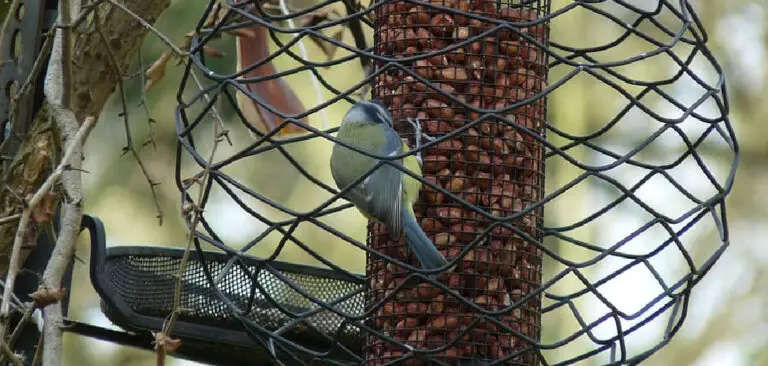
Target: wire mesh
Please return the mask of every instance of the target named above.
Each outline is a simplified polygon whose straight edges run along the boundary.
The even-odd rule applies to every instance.
[[[729,121],[723,73],[706,45],[706,34],[688,1],[654,1],[639,7],[622,1],[575,1],[553,9],[549,1],[378,1],[370,4],[327,0],[304,7],[283,2],[228,2],[219,24],[202,26],[217,6],[212,0],[198,25],[178,96],[176,181],[182,195],[182,212],[193,233],[195,250],[217,248],[234,259],[251,249],[267,255],[252,271],[271,270],[270,264],[290,246],[325,267],[354,278],[362,277],[329,259],[335,251],[364,250],[367,258],[365,304],[358,310],[341,309],[290,278],[277,277],[298,293],[297,299],[339,316],[360,332],[362,349],[343,349],[354,364],[572,364],[586,359],[605,364],[634,364],[648,357],[669,341],[683,323],[691,290],[728,246],[724,199],[731,187],[739,151]],[[391,110],[395,128],[423,158],[423,187],[415,211],[425,232],[456,267],[433,280],[425,276],[401,239],[390,238],[382,224],[369,223],[366,241],[338,215],[354,209],[330,181],[320,145],[330,146],[337,128],[317,128],[319,121],[350,106],[356,93],[367,88]],[[225,300],[229,314],[276,356],[276,363],[307,363],[307,358],[327,362],[332,343],[324,353],[283,336],[287,330],[305,322],[287,321],[276,330],[249,316],[249,306]],[[206,48],[224,31],[263,28],[277,47],[270,56],[234,72],[207,58]],[[253,92],[252,85],[282,78],[304,89],[312,77],[322,89],[323,100],[300,113],[289,113]],[[303,136],[287,137],[257,129],[237,101],[239,94],[281,119],[280,126],[307,129]],[[578,129],[570,111],[548,111],[547,98],[574,98],[573,114],[594,106],[587,129]],[[239,214],[261,228],[257,234],[234,235],[232,222],[221,224],[220,203],[230,201],[229,222]],[[322,61],[307,59],[297,42],[310,40],[338,48],[340,55]],[[648,276],[655,287],[645,293],[616,291],[636,285],[627,275],[638,271]],[[584,23],[611,25],[608,36],[571,28],[577,15],[588,18]],[[282,57],[286,70],[255,77],[241,76]],[[707,224],[715,228],[717,245],[705,245],[698,234]],[[725,147],[731,155],[715,162],[704,148],[714,145]],[[280,308],[286,318],[304,320],[316,313]],[[430,139],[417,141],[409,118],[415,118]],[[257,277],[243,278],[252,296],[262,292]],[[344,25],[352,37],[332,37],[325,33]],[[269,182],[279,181],[282,189],[292,188],[298,199],[280,193]],[[209,286],[216,287],[216,275],[203,268]],[[294,23],[324,13],[323,22]],[[632,65],[665,71],[660,73],[639,72]],[[223,120],[212,115],[217,106],[228,117]],[[329,9],[342,9],[338,18],[328,17]],[[545,165],[552,166],[545,189]],[[610,92],[612,105],[599,101]],[[359,67],[359,79],[347,76]]]
[[[440,1],[432,3],[446,8],[438,10],[404,1],[393,1],[377,9],[374,25],[374,43],[378,55],[402,59],[397,63],[377,62],[377,69],[383,72],[376,77],[373,95],[388,105],[399,130],[416,145],[406,118],[417,118],[426,133],[443,141],[423,149],[423,169],[424,179],[433,184],[425,187],[424,201],[415,208],[422,225],[448,259],[459,258],[461,264],[454,272],[443,274],[441,282],[454,291],[445,292],[426,282],[412,291],[398,290],[410,273],[404,267],[387,267],[387,261],[370,255],[368,273],[370,280],[369,307],[383,302],[383,309],[374,316],[374,328],[393,331],[394,339],[416,348],[444,350],[432,354],[435,359],[451,365],[465,359],[507,360],[509,364],[534,365],[535,350],[522,338],[539,339],[539,294],[533,294],[541,279],[541,252],[534,246],[528,246],[524,236],[534,242],[540,242],[541,209],[530,206],[540,200],[543,189],[543,150],[536,137],[542,138],[545,111],[543,98],[532,98],[546,84],[546,59],[533,42],[545,43],[547,27],[536,19],[548,11],[539,1],[516,7],[494,1]],[[370,334],[366,356],[372,365],[400,360],[409,350]],[[408,260],[404,241],[391,240],[381,223],[372,228],[371,247],[404,261]],[[510,30],[482,20],[458,14],[470,14],[513,23],[537,23],[533,26]],[[526,294],[535,297],[503,314],[493,314]],[[499,110],[483,119],[477,110]],[[529,100],[533,101],[516,108],[506,108]],[[514,229],[493,224],[512,223]],[[485,312],[488,319],[476,316]]]

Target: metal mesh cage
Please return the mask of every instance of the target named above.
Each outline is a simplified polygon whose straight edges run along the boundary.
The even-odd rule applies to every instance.
[[[722,71],[706,46],[706,35],[688,1],[658,1],[639,6],[620,1],[575,1],[555,8],[547,1],[375,1],[371,5],[327,0],[304,7],[283,2],[227,2],[221,9],[212,0],[202,19],[223,8],[215,23],[202,21],[191,39],[191,53],[178,95],[176,181],[182,195],[181,210],[192,233],[193,251],[218,250],[230,258],[227,266],[190,262],[203,268],[194,286],[209,294],[199,300],[194,289],[183,296],[186,305],[241,324],[282,363],[327,360],[333,342],[319,351],[285,335],[291,328],[316,328],[316,338],[332,341],[346,334],[357,338],[359,348],[344,348],[345,358],[357,364],[570,364],[587,359],[604,364],[636,364],[670,341],[682,323],[691,291],[728,245],[723,202],[732,184],[738,148],[730,125]],[[424,230],[455,267],[434,280],[425,275],[401,239],[389,237],[383,225],[370,223],[365,242],[349,225],[333,217],[351,208],[328,178],[326,162],[313,167],[308,151],[335,142],[335,128],[317,128],[330,111],[344,110],[366,86],[392,111],[395,128],[423,160],[423,187],[415,211]],[[289,245],[342,276],[362,278],[328,259],[331,250],[365,250],[367,255],[365,290],[347,307],[333,302],[326,292],[341,290],[331,283],[291,276],[260,278]],[[278,49],[235,72],[210,59],[209,48],[220,34],[238,29],[265,33]],[[278,80],[298,88],[320,87],[324,101],[306,108],[273,104],[254,88],[275,86]],[[286,299],[297,308],[280,307],[271,314],[277,322],[249,316],[269,286],[307,287]],[[548,110],[547,98],[575,97],[574,109],[599,108],[585,130],[574,127],[568,112]],[[240,215],[263,230],[240,238],[234,225],[220,225],[222,212],[214,207],[230,201],[229,221]],[[297,42],[309,40],[341,49],[327,61],[309,60]],[[617,294],[616,287],[633,287],[626,275],[639,271],[648,276],[655,287],[645,294]],[[610,34],[593,34],[570,28],[576,15],[615,26]],[[708,144],[720,144],[733,153],[725,164],[715,165],[700,149]],[[690,234],[703,225],[714,225],[719,235],[716,246],[706,246]],[[156,311],[170,312],[169,282],[153,284],[158,293]],[[237,258],[252,249],[264,255],[255,266],[236,269]],[[243,107],[259,109],[263,124],[271,120],[278,127],[266,134]],[[136,265],[168,272],[179,265],[143,259]],[[284,61],[284,70],[253,74],[278,59]],[[650,341],[633,341],[634,335],[656,331]],[[411,118],[429,138],[416,139]],[[342,25],[351,37],[326,34]],[[302,136],[282,136],[285,129],[306,130]],[[321,314],[300,309],[310,304],[324,310]],[[664,72],[639,72],[633,64]],[[590,100],[603,97],[612,92],[610,103]],[[572,192],[596,191],[586,199]],[[281,193],[290,187],[300,199]],[[352,333],[333,332],[341,324]],[[216,280],[228,268],[224,283]],[[212,293],[227,301],[211,301]],[[583,38],[563,36],[579,32]],[[589,238],[583,231],[601,234]]]

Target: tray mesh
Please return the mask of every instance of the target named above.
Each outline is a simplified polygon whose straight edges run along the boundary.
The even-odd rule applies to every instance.
[[[183,311],[179,321],[233,330],[241,330],[240,322],[234,317],[223,299],[227,299],[245,314],[248,319],[270,330],[277,330],[287,325],[286,336],[295,337],[311,336],[313,341],[320,341],[315,332],[325,333],[329,337],[336,337],[343,346],[359,352],[361,346],[360,329],[337,314],[324,310],[285,282],[280,277],[287,279],[292,285],[327,304],[335,304],[337,309],[354,316],[359,316],[363,309],[362,285],[354,282],[283,270],[278,270],[271,266],[264,266],[240,264],[231,268],[223,278],[218,278],[227,264],[223,261],[206,260],[205,264],[213,277],[217,278],[222,297],[206,282],[204,266],[200,260],[191,257],[184,276],[181,304]],[[174,276],[181,261],[181,257],[155,256],[150,251],[145,255],[111,256],[104,265],[104,274],[116,293],[133,312],[144,316],[165,318],[171,311],[174,300]],[[254,272],[255,281],[248,277]]]

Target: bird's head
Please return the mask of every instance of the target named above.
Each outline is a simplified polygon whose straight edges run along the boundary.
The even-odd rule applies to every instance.
[[[393,119],[391,114],[385,105],[380,100],[375,99],[367,101],[361,101],[352,106],[343,119],[342,124],[382,124],[390,128],[393,128]]]

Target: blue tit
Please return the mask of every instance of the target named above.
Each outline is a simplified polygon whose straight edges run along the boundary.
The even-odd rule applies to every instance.
[[[430,270],[440,268],[448,264],[445,258],[437,249],[418,224],[412,207],[417,200],[422,183],[392,165],[383,164],[345,194],[345,198],[354,204],[363,215],[370,219],[374,219],[386,225],[391,236],[397,239],[404,231],[409,247],[424,268]],[[393,117],[386,107],[378,100],[358,102],[346,113],[336,137],[341,141],[373,155],[382,157],[399,155],[409,150],[407,145],[393,128]],[[342,190],[354,183],[369,172],[378,163],[378,159],[361,154],[339,144],[335,144],[332,153],[330,163],[332,175],[338,188]],[[421,167],[415,156],[411,155],[392,163],[409,170],[418,176],[422,176]]]

